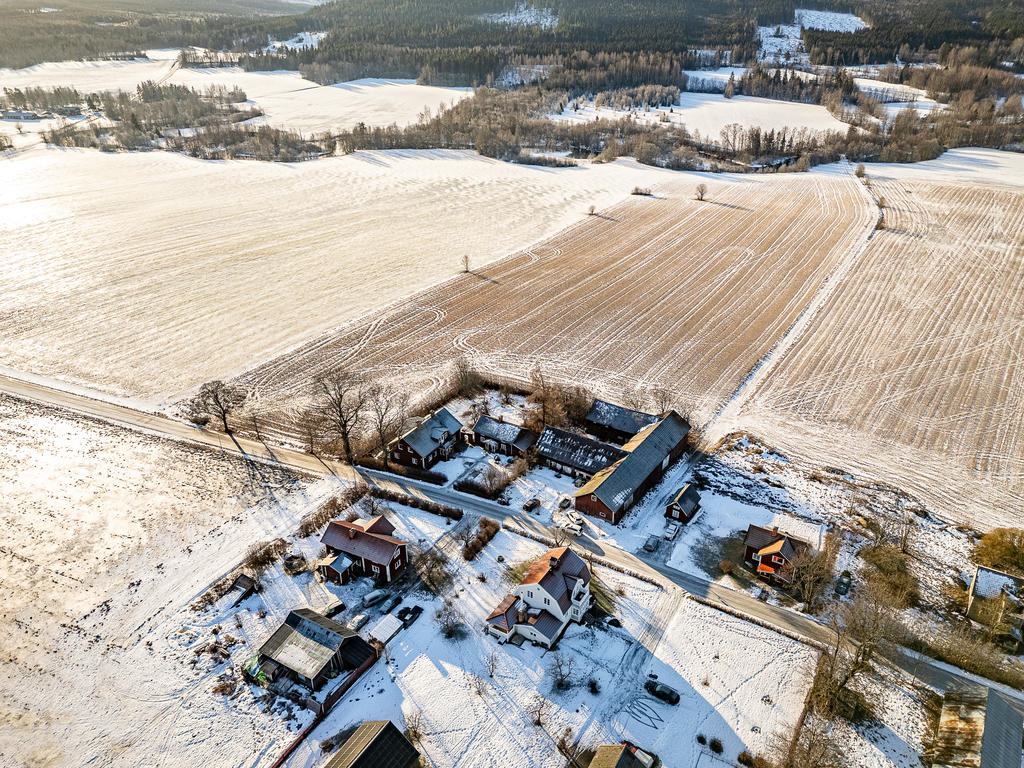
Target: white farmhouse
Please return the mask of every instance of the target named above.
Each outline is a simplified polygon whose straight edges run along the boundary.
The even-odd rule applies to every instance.
[[[592,601],[590,589],[591,573],[583,559],[566,546],[549,550],[528,569],[522,583],[516,587],[513,593],[506,596],[485,621],[484,630],[504,643],[518,636],[550,648],[561,635],[571,621],[581,622]]]

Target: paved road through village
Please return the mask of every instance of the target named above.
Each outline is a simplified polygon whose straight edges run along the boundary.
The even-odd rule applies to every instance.
[[[187,423],[106,400],[99,392],[92,396],[82,391],[71,391],[3,369],[0,373],[0,392],[67,410],[166,438],[185,441],[241,456],[248,460],[269,461],[300,472],[319,476],[332,475],[343,481],[362,480],[461,508],[471,515],[485,515],[502,521],[510,520],[520,527],[536,534],[550,537],[552,532],[529,514],[451,489],[367,469],[356,469],[349,465],[288,448],[196,427]],[[834,633],[826,625],[805,614],[761,602],[751,595],[666,566],[641,555],[599,543],[582,535],[574,544],[622,568],[650,576],[668,589],[680,588],[686,592],[794,635],[822,644],[834,642]],[[953,682],[981,681],[969,674],[905,649],[898,649],[889,655],[892,663],[937,689],[944,690]],[[990,683],[1011,699],[1018,710],[1024,713],[1024,693]]]

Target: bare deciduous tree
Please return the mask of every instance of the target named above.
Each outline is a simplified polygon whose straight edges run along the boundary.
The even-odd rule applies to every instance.
[[[295,415],[294,420],[303,437],[307,451],[311,454],[315,454],[322,440],[324,429],[322,414],[317,408],[308,408],[298,411]]]
[[[532,700],[528,708],[529,713],[535,726],[539,726],[543,724],[543,717],[549,707],[550,703],[542,694],[536,694]]]
[[[791,592],[796,599],[810,606],[819,595],[830,580],[838,549],[838,540],[834,536],[828,535],[822,552],[814,553],[806,549],[797,552],[790,565],[792,575]]]
[[[346,459],[350,464],[353,460],[352,440],[367,408],[368,392],[366,384],[359,376],[348,370],[339,368],[319,378],[317,382],[319,393],[317,408],[323,419],[324,426],[332,437],[341,440]]]
[[[556,690],[563,691],[572,687],[574,681],[573,676],[575,666],[574,659],[570,656],[565,656],[558,651],[552,655],[550,670],[552,677],[554,686]]]
[[[474,370],[465,356],[459,356],[453,363],[454,382],[460,395],[465,396],[469,396],[473,394],[480,388],[481,382],[479,374]]]
[[[461,619],[450,601],[445,601],[443,605],[435,612],[434,621],[445,638],[452,639],[456,637],[461,633],[462,627]]]
[[[372,424],[382,455],[385,469],[389,464],[388,444],[396,435],[405,419],[408,400],[408,395],[397,392],[391,385],[375,385],[367,391],[367,405]]]
[[[190,409],[194,417],[219,418],[225,432],[230,432],[228,417],[231,413],[242,406],[247,398],[247,392],[241,388],[218,380],[203,383],[198,393],[190,402]]]
[[[485,666],[489,677],[493,678],[499,666],[499,654],[495,651],[491,651],[485,659]]]
[[[463,273],[468,273],[470,270],[470,258],[468,254],[464,254],[462,257],[462,264],[463,270],[462,268]]]
[[[697,201],[704,201],[706,197],[707,193],[707,185],[703,183],[699,183],[696,187],[695,192],[695,196]]]

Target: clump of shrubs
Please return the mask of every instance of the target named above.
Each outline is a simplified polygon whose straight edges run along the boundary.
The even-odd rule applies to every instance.
[[[350,507],[363,498],[369,491],[369,487],[362,483],[357,483],[347,489],[340,495],[329,499],[318,508],[303,518],[297,529],[297,537],[304,538],[310,536],[328,524],[331,520],[336,519],[341,511]]]
[[[696,739],[697,743],[703,746],[707,744],[707,740],[705,736],[702,734],[697,734]]]
[[[709,741],[708,746],[711,751],[716,754],[721,754],[723,751],[723,746],[721,741],[717,738],[713,738]]]
[[[873,567],[868,576],[868,581],[877,587],[893,605],[899,608],[911,607],[919,602],[919,592],[918,581],[909,570],[909,557],[897,547],[889,545],[875,545],[863,548],[858,554],[862,559]]]
[[[269,568],[288,548],[288,543],[283,539],[279,538],[272,541],[257,543],[250,546],[247,552],[247,557],[243,564],[244,568],[257,575],[261,574]]]
[[[474,559],[479,553],[493,538],[500,529],[500,523],[490,518],[483,517],[479,520],[476,535],[465,544],[462,551],[462,555],[465,560],[470,561]]]
[[[404,493],[385,488],[373,487],[369,492],[372,497],[422,510],[456,521],[461,520],[463,513],[461,509],[437,503],[424,498],[414,497]]]

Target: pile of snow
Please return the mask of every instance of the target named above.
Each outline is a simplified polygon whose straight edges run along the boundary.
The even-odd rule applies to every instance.
[[[554,29],[558,23],[558,14],[551,8],[539,8],[521,3],[511,10],[499,13],[485,14],[480,17],[484,21],[491,23],[513,26],[536,26],[543,30]]]

